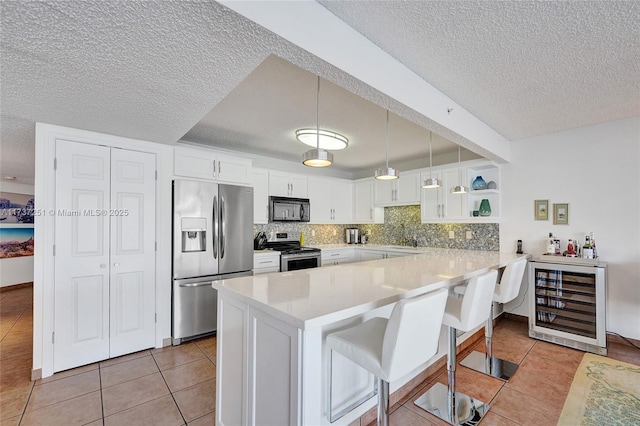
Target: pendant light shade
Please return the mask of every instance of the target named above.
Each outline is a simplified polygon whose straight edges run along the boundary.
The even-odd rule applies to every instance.
[[[303,156],[303,164],[307,166],[314,167],[326,167],[331,165],[333,161],[333,154],[322,149],[313,149],[306,152]]]
[[[430,170],[430,177],[424,180],[422,187],[427,189],[440,188],[441,184],[440,180],[432,177],[432,167],[433,169],[432,160],[432,133],[430,130],[429,135],[429,148]]]
[[[461,163],[461,158],[460,154],[461,152],[461,148],[459,145],[459,154],[458,156],[459,168],[458,172],[459,176],[459,184],[454,187],[451,189],[451,193],[456,194],[464,194],[468,192],[469,188],[463,185],[462,184]]]
[[[375,172],[375,178],[379,180],[391,180],[399,178],[399,171],[389,166],[388,155],[388,144],[389,122],[389,112],[387,109],[386,114],[386,167],[379,168]]]
[[[320,140],[319,117],[319,101],[320,79],[318,75],[317,80],[317,113],[316,117],[317,121],[316,132],[316,148],[305,152],[303,156],[303,165],[311,167],[326,167],[331,165],[333,161],[333,154],[330,153],[320,148]]]

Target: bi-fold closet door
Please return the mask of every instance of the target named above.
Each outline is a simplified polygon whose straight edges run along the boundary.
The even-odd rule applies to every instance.
[[[147,153],[67,141],[57,140],[56,145],[55,276],[54,305],[54,371],[59,371],[152,347],[155,340],[155,155]]]

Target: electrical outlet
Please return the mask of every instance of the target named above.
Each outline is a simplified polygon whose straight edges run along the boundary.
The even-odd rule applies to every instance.
[[[366,232],[367,237],[368,236],[371,236],[372,234],[371,230],[369,228]]]
[[[337,232],[334,228],[333,232],[333,236],[336,236],[337,234]]]
[[[315,237],[315,230],[312,230],[311,232],[311,236],[314,237]]]
[[[454,231],[449,231],[449,239],[453,239],[455,238],[455,234]]]
[[[472,239],[472,231],[468,231],[470,230],[466,231],[466,239]]]

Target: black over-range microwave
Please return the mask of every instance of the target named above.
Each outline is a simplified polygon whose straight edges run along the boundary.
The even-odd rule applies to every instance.
[[[310,222],[310,206],[309,199],[271,196],[269,198],[269,222]]]

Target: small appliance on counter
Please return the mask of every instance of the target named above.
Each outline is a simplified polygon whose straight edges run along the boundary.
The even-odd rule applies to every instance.
[[[346,228],[345,231],[345,240],[347,244],[358,244],[359,242],[359,229],[355,228]]]
[[[254,239],[254,250],[264,250],[266,247],[267,238],[266,233],[261,231],[262,232],[258,232]]]

